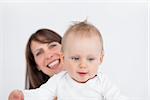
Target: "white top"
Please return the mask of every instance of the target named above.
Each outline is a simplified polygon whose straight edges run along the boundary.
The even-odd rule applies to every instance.
[[[49,79],[47,83],[43,84],[40,88],[29,90],[25,90],[23,91],[25,100],[53,100],[57,95],[57,99],[60,100],[126,100],[128,99],[122,96],[121,97],[120,91],[113,85],[110,82],[102,73],[98,73],[98,75],[94,78],[85,83],[78,83],[71,78],[66,71],[64,71],[57,74],[55,75]]]

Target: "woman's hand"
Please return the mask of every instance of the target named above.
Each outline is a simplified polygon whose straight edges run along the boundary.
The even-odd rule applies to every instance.
[[[11,92],[8,98],[8,100],[24,100],[24,96],[22,91],[18,90],[15,90]]]

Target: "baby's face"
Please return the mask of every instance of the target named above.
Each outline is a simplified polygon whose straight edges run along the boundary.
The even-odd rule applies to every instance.
[[[102,59],[100,41],[99,43],[99,38],[95,36],[91,37],[74,37],[70,35],[71,36],[68,36],[64,50],[64,60],[63,58],[64,65],[70,76],[76,81],[80,83],[84,83],[88,81],[88,80],[94,78],[97,73],[98,68],[101,63]]]

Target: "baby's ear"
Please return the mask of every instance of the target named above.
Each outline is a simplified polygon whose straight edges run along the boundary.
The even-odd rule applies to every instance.
[[[101,51],[100,58],[100,63],[102,63],[104,55],[104,51]]]

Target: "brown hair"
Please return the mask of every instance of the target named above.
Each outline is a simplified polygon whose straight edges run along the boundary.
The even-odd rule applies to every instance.
[[[69,27],[67,31],[65,33],[62,40],[62,52],[65,46],[66,38],[71,34],[82,37],[85,37],[98,36],[100,41],[102,53],[103,53],[103,39],[99,30],[93,25],[87,22],[87,20],[80,22],[78,22]]]
[[[26,78],[25,89],[32,89],[37,88],[44,83],[49,79],[49,76],[45,74],[41,71],[40,72],[37,68],[37,65],[35,61],[34,57],[31,50],[31,43],[32,41],[36,41],[42,43],[46,43],[57,42],[61,44],[61,41],[62,37],[58,34],[52,30],[46,29],[42,29],[38,30],[30,36],[30,37],[27,43],[26,48],[26,67],[27,65],[26,74]]]

